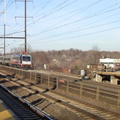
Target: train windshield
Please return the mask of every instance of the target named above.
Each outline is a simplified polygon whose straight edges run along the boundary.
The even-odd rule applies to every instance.
[[[23,56],[23,61],[31,61],[31,57],[29,56]]]

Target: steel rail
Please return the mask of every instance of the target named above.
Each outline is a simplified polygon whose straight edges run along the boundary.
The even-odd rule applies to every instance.
[[[38,109],[36,108],[32,105],[18,96],[7,88],[2,85],[0,85],[0,87],[4,89],[6,91],[11,95],[15,97],[13,98],[15,98],[20,101],[24,104],[35,112],[39,115],[43,117],[44,117],[45,120],[53,120],[53,118],[52,118]]]

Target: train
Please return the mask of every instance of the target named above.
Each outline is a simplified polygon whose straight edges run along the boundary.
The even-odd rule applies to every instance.
[[[24,52],[20,54],[8,55],[0,56],[0,64],[9,66],[13,67],[22,68],[33,69],[32,60],[32,56],[26,52]]]

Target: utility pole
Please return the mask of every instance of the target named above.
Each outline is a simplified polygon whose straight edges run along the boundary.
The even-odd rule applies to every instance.
[[[6,47],[6,37],[5,39],[6,33],[6,24],[4,24],[4,55],[5,57]]]
[[[26,21],[27,23],[26,19],[27,15],[27,10],[26,6],[27,8],[26,0],[25,1],[24,6],[25,12],[24,21],[25,19],[24,23],[25,23],[24,27],[25,25],[25,52],[27,52],[27,26]]]
[[[32,2],[30,1],[25,0],[23,1],[18,1],[20,2],[24,2],[24,37],[6,37],[6,0],[4,0],[4,36],[2,37],[0,37],[0,39],[4,39],[4,54],[5,56],[6,43],[6,39],[24,39],[25,40],[24,43],[25,41],[24,46],[25,44],[24,48],[24,52],[27,52],[27,2]],[[18,0],[16,0],[16,1],[17,1]]]
[[[6,47],[6,37],[5,39],[6,35],[6,0],[4,0],[4,55],[5,57]]]

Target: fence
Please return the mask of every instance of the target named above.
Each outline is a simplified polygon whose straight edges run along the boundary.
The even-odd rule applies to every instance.
[[[9,67],[4,66],[0,65],[0,71],[2,71],[6,72],[10,74],[15,74],[16,77],[20,77],[24,79],[26,81],[34,84],[43,85],[47,87],[48,89],[52,89],[61,90],[66,92],[69,93],[67,94],[72,93],[77,96],[81,96],[88,97],[95,100],[105,102],[107,101],[107,103],[114,105],[118,108],[120,108],[120,87],[112,88],[101,86],[98,85],[100,84],[94,84],[94,81],[93,83],[81,82],[82,81],[76,80],[80,82],[77,83],[73,82],[66,78],[67,79],[60,79],[62,78],[58,75],[52,73],[52,75],[48,74],[31,71],[23,70],[15,68]]]

